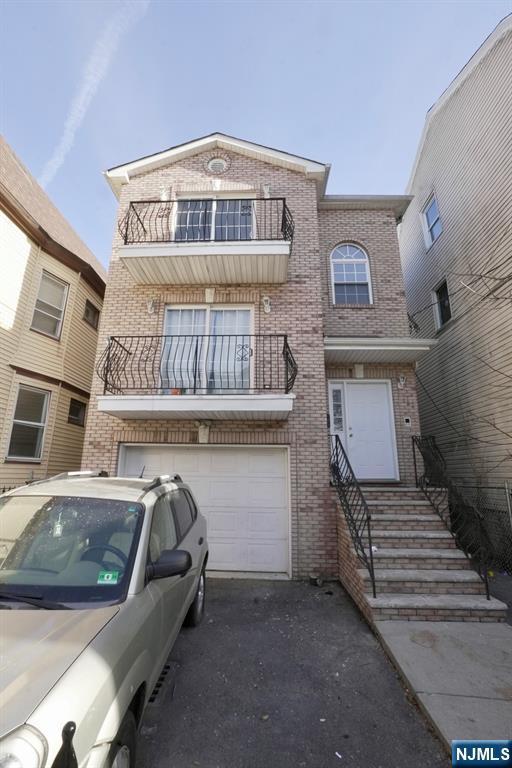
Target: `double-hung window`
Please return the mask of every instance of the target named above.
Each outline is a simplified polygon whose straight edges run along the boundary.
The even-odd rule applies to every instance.
[[[22,385],[19,388],[8,452],[8,457],[14,459],[41,460],[44,433],[47,422],[49,397],[50,392]]]
[[[68,284],[57,278],[43,270],[31,326],[32,329],[43,333],[56,339],[60,338],[65,307],[68,289]]]
[[[253,207],[251,199],[238,199],[225,200],[210,199],[206,200],[179,200],[177,206],[174,241],[227,241],[250,240],[252,236]]]
[[[437,203],[435,196],[432,195],[425,206],[423,210],[424,226],[426,237],[427,246],[430,246],[438,238],[442,231],[442,226]]]
[[[354,244],[344,243],[335,247],[331,254],[331,270],[333,294],[333,301],[334,305],[353,304],[368,305],[372,303],[371,287],[368,257],[361,247]]]

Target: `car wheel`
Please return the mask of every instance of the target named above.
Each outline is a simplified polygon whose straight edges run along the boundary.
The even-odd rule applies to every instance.
[[[205,566],[203,566],[194,599],[189,609],[184,622],[186,626],[194,627],[199,625],[204,615],[205,608],[206,588]]]
[[[112,744],[110,752],[108,765],[112,768],[135,768],[136,745],[137,739],[137,728],[135,718],[132,712],[130,711],[125,715],[118,732]]]

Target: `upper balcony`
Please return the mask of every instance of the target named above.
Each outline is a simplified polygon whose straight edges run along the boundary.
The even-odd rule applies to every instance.
[[[291,393],[297,373],[297,366],[285,335],[257,334],[188,334],[190,335],[124,336],[111,337],[97,367],[97,373],[104,383],[104,393],[98,397],[98,410],[123,419],[254,419],[265,420],[286,419],[292,410],[294,397]]]
[[[286,282],[294,228],[293,220],[284,198],[234,199],[211,199],[149,200],[131,202],[125,216],[119,221],[119,230],[124,243],[120,249],[120,258],[136,282],[144,284],[269,284]]]

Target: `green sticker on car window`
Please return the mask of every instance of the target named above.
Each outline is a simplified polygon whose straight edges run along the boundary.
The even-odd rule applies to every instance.
[[[118,583],[119,577],[119,571],[100,571],[97,578],[97,585],[114,585]]]

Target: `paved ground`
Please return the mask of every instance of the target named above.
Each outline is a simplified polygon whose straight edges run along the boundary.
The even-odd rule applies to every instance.
[[[512,627],[505,623],[453,622],[379,621],[376,625],[384,643],[426,712],[435,724],[438,732],[448,745],[455,739],[509,739],[512,734]]]
[[[422,714],[408,699],[404,687],[378,643],[342,589],[335,584],[320,588],[297,582],[215,580],[209,582],[208,613],[201,627],[182,631],[171,654],[168,675],[154,703],[148,706],[142,729],[138,768],[344,768],[408,768],[419,763],[430,768],[446,768],[450,763],[438,739],[429,731]]]

